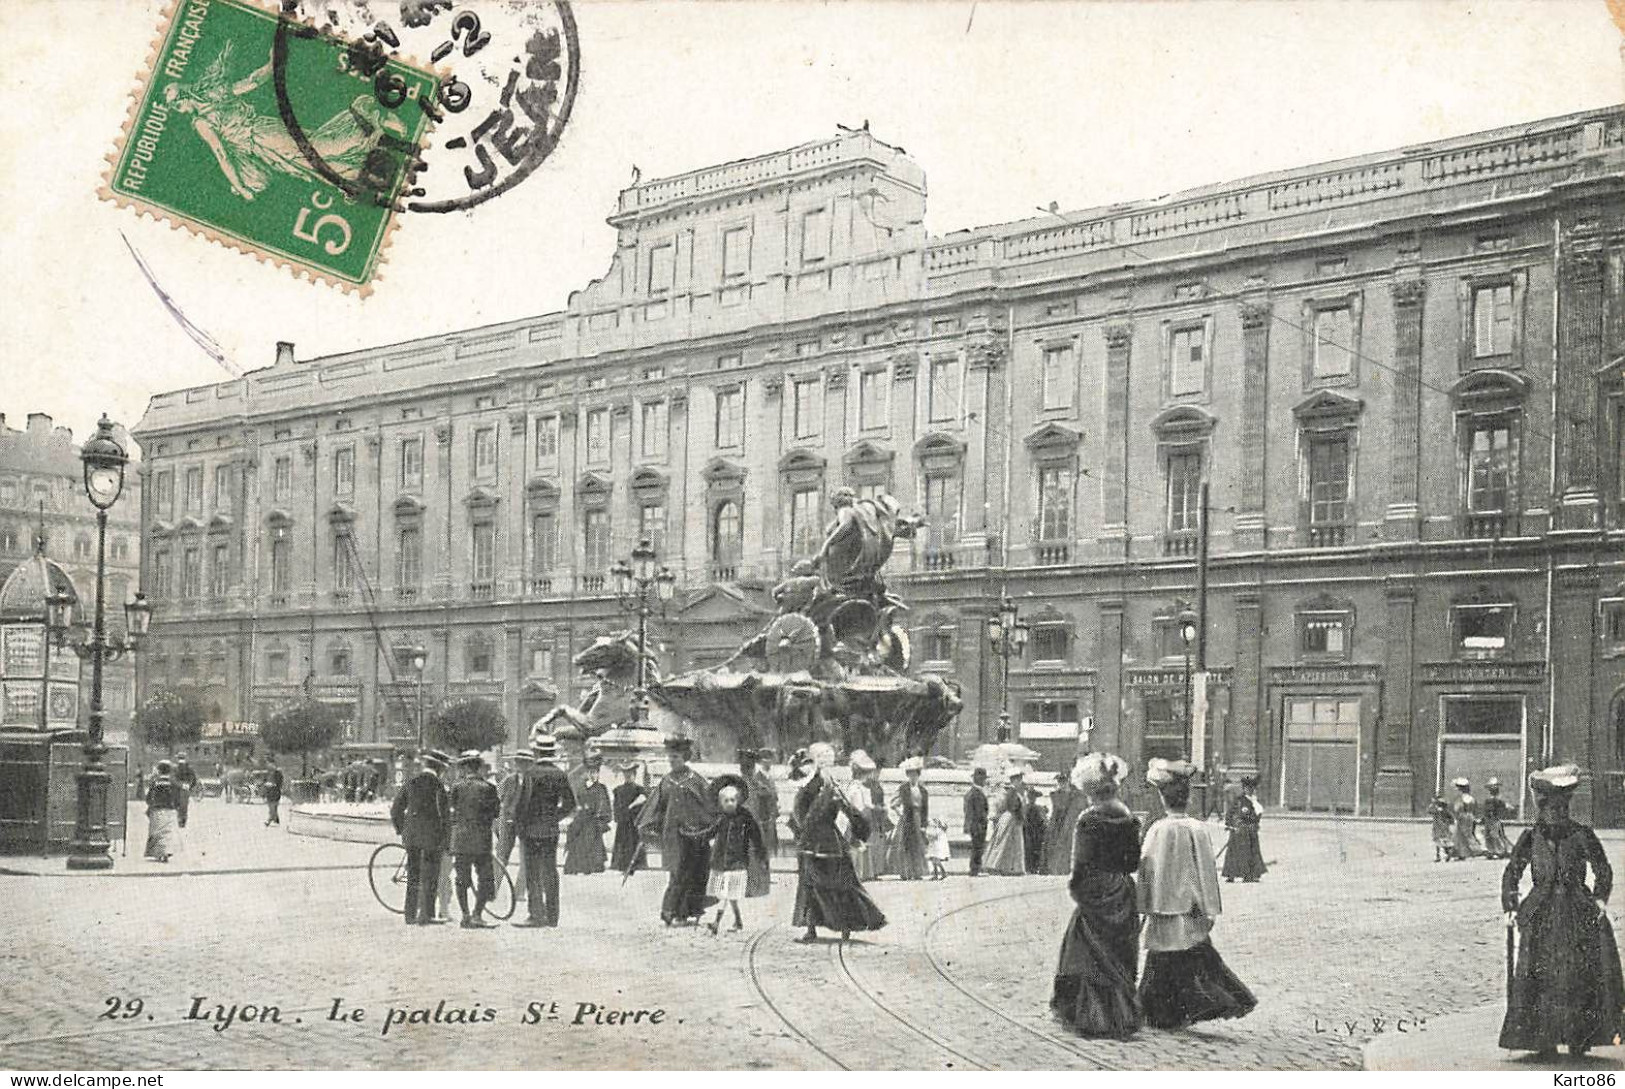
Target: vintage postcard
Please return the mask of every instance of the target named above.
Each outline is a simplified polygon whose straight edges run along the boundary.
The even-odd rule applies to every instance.
[[[1598,0],[1271,2],[586,0],[11,0],[0,162],[8,333],[0,348],[0,1057],[11,1086],[150,1086],[267,1071],[401,1072],[846,1071],[1335,1072],[1522,1072],[1560,1086],[1609,1087],[1625,1065],[1624,899],[1614,887],[1625,841],[1625,8]]]

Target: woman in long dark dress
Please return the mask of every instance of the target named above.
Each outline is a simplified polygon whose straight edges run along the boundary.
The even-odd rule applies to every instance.
[[[635,761],[617,767],[622,776],[622,782],[613,790],[612,807],[615,830],[612,846],[611,866],[616,872],[627,874],[647,867],[646,847],[642,844],[636,825],[637,816],[645,798],[645,790],[635,781],[639,766]]]
[[[565,839],[565,854],[563,874],[594,874],[604,872],[606,863],[604,836],[610,827],[611,803],[608,791],[598,779],[598,769],[589,765],[579,793],[577,807],[571,816]]]
[[[1521,834],[1502,877],[1502,897],[1509,927],[1515,919],[1520,938],[1514,980],[1498,1044],[1503,1048],[1553,1055],[1561,1043],[1576,1057],[1595,1046],[1608,1046],[1625,1028],[1625,991],[1619,951],[1603,906],[1611,893],[1612,873],[1604,851],[1592,829],[1569,818],[1569,798],[1579,781],[1579,768],[1567,764],[1534,773],[1529,779],[1538,804],[1536,823]],[[1519,883],[1525,869],[1530,868],[1533,888],[1519,901]],[[1591,865],[1592,886],[1585,886],[1586,865]]]
[[[1246,776],[1241,779],[1242,793],[1233,800],[1227,813],[1226,825],[1229,830],[1223,874],[1227,882],[1233,882],[1237,877],[1248,883],[1257,882],[1267,871],[1262,855],[1259,840],[1259,827],[1263,808],[1256,795],[1258,780],[1257,776]]]
[[[886,925],[885,915],[865,893],[853,867],[849,851],[849,842],[866,838],[868,830],[864,816],[841,791],[829,773],[834,763],[834,751],[828,744],[820,743],[810,746],[808,752],[816,770],[797,793],[793,813],[798,842],[798,882],[791,924],[806,928],[800,942],[816,941],[818,926],[841,931],[843,940],[853,931],[876,930]],[[845,817],[847,832],[840,828],[837,817]]]
[[[1128,767],[1119,757],[1093,753],[1074,765],[1071,785],[1090,802],[1077,821],[1071,854],[1072,866],[1069,888],[1076,907],[1063,939],[1050,1002],[1051,1011],[1081,1036],[1125,1039],[1135,1034],[1142,1020],[1136,991],[1139,921],[1134,875],[1140,862],[1140,822],[1117,797],[1118,784]]]
[[[1492,859],[1510,857],[1512,848],[1505,831],[1505,821],[1513,815],[1512,807],[1500,796],[1500,781],[1495,776],[1486,781],[1487,796],[1482,807],[1482,824],[1485,854]]]
[[[924,760],[918,756],[905,759],[899,766],[905,774],[905,781],[899,788],[895,804],[898,814],[897,825],[889,845],[889,853],[893,866],[902,880],[921,880],[928,870],[925,857],[926,823],[929,818],[929,798],[920,781]]]

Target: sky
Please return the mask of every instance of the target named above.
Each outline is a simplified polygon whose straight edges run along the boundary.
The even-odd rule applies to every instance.
[[[789,147],[868,122],[877,138],[904,148],[928,175],[927,229],[934,234],[1034,215],[1053,200],[1067,210],[1155,196],[1239,176],[1397,147],[1624,101],[1622,36],[1603,0],[1494,0],[1469,3],[1390,0],[1108,2],[949,0],[819,3],[802,0],[575,0],[583,78],[571,121],[551,159],[511,193],[462,214],[403,216],[376,292],[360,300],[96,199],[96,191],[162,12],[159,0],[3,0],[0,27],[8,56],[0,72],[0,241],[4,334],[0,338],[0,408],[13,428],[40,411],[84,437],[102,412],[134,425],[150,394],[230,377],[180,330],[144,280],[120,237],[126,235],[179,306],[243,370],[271,364],[276,340],[293,341],[301,359],[559,310],[570,293],[607,270],[615,235],[604,222],[636,164],[645,180]]]

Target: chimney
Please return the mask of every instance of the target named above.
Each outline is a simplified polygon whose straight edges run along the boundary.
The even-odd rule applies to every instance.
[[[293,342],[277,341],[275,364],[278,367],[296,365]]]
[[[30,413],[27,417],[27,432],[32,435],[48,435],[52,429],[52,417],[44,413]]]

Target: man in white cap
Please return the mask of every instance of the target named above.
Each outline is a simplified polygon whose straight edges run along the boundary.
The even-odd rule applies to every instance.
[[[441,858],[449,835],[449,800],[441,778],[449,757],[437,750],[430,750],[421,756],[421,770],[402,786],[391,807],[391,819],[407,853],[407,878],[405,918],[406,925],[437,925],[445,921],[434,916]]]
[[[576,802],[567,774],[556,765],[557,747],[553,736],[542,734],[532,738],[532,750],[535,762],[532,771],[523,778],[515,808],[516,835],[522,844],[527,881],[528,918],[513,925],[520,927],[557,927],[559,919],[559,884],[557,854],[560,820],[575,809]]]
[[[455,868],[456,894],[461,911],[463,928],[484,928],[491,925],[483,920],[482,912],[494,895],[494,873],[492,857],[493,824],[500,812],[500,801],[497,788],[483,777],[484,761],[476,749],[461,753],[458,763],[463,775],[451,790],[452,828],[450,845]],[[471,883],[475,889],[475,903],[471,912],[468,897]]]

